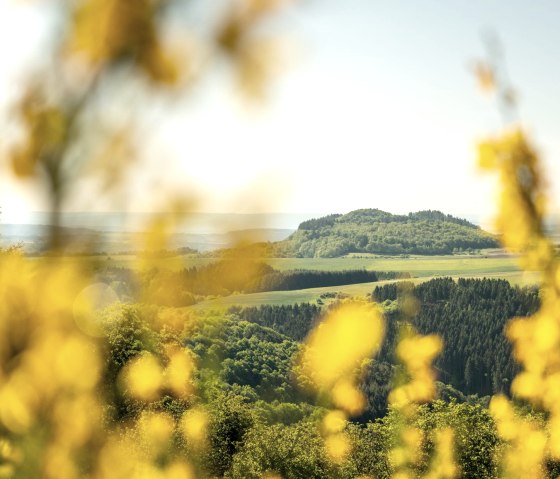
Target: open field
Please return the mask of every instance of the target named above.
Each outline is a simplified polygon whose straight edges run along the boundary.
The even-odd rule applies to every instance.
[[[364,269],[378,271],[397,271],[408,272],[414,277],[461,275],[481,275],[493,273],[509,273],[519,271],[516,258],[512,256],[459,256],[422,256],[400,257],[375,257],[371,258],[363,257],[354,258],[350,257],[338,258],[277,258],[266,261],[278,270],[303,269],[330,270],[337,271],[347,269]]]
[[[264,260],[276,269],[283,271],[297,269],[336,271],[355,269],[363,269],[377,271],[393,271],[410,273],[414,282],[422,282],[435,277],[450,276],[454,278],[465,277],[474,277],[503,278],[516,285],[525,286],[538,282],[538,275],[520,271],[516,257],[505,254],[499,250],[488,250],[479,255],[417,256],[366,256],[334,258],[272,258]],[[339,292],[355,296],[369,295],[376,286],[395,280],[367,283],[287,291],[279,291],[245,294],[238,294],[197,303],[193,308],[228,308],[235,305],[244,306],[256,306],[266,304],[291,304],[303,302],[316,302],[322,294]],[[143,265],[135,255],[121,255],[108,257],[101,256],[93,257],[63,257],[61,261],[75,262],[79,261],[86,265],[101,267],[106,265],[136,269]],[[175,270],[197,266],[202,266],[215,262],[215,258],[179,256],[155,260],[153,264],[165,269]]]
[[[316,302],[322,294],[339,292],[357,297],[369,296],[376,286],[403,280],[389,280],[376,282],[328,287],[286,291],[279,291],[233,295],[201,302],[191,307],[195,309],[227,309],[233,306],[248,307],[266,305],[285,305],[306,302]],[[507,273],[473,274],[449,275],[455,279],[461,277],[506,279],[512,284],[520,286],[529,286],[537,283],[539,274],[515,271]],[[417,284],[431,279],[433,277],[425,276],[403,281],[411,281]]]
[[[311,270],[338,271],[352,269],[362,269],[378,271],[395,271],[408,272],[414,277],[458,275],[481,275],[493,273],[510,273],[520,271],[515,256],[488,251],[488,254],[472,255],[416,256],[405,257],[401,256],[369,256],[330,258],[271,258],[262,260],[279,270],[306,269]],[[97,256],[91,257],[73,256],[63,257],[61,261],[76,262],[89,262],[127,268],[137,268],[142,263],[136,255],[117,255],[115,256]],[[185,256],[156,259],[154,263],[160,268],[173,270],[206,265],[217,260],[216,258],[209,258]]]

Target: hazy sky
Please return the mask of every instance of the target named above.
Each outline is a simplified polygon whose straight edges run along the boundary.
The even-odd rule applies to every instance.
[[[555,50],[560,40],[560,5],[557,1],[469,0],[378,1],[374,0],[307,0],[293,10],[284,24],[294,57],[289,68],[275,81],[268,102],[260,109],[241,108],[227,80],[213,77],[196,94],[180,103],[151,139],[152,168],[146,168],[128,192],[133,209],[146,210],[152,204],[142,191],[156,175],[161,185],[197,192],[207,198],[198,209],[210,211],[275,211],[329,213],[372,207],[397,212],[438,209],[451,213],[488,216],[493,208],[492,180],[480,176],[475,169],[475,142],[500,128],[500,119],[493,100],[479,91],[470,69],[472,61],[485,55],[480,36],[484,28],[496,30],[505,46],[509,73],[520,94],[521,117],[545,158],[554,197],[560,199],[560,187],[552,183],[560,183],[560,57]],[[41,40],[41,18],[26,13],[29,8],[8,0],[0,0],[0,107],[9,95],[13,74]],[[0,201],[8,218],[44,208],[36,195],[16,186],[5,172],[0,182]],[[108,209],[103,203],[94,207]]]

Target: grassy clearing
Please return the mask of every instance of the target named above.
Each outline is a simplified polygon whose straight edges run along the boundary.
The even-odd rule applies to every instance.
[[[330,259],[318,258],[280,258],[267,260],[273,267],[280,270],[299,269],[337,270],[352,269],[364,269],[378,271],[397,271],[408,272],[415,277],[478,274],[520,271],[516,259],[511,256],[504,257],[462,256],[416,256],[407,258],[399,257],[353,258],[334,258]]]
[[[510,255],[502,254],[498,251],[490,251],[486,254],[477,255],[415,256],[406,257],[398,256],[370,256],[331,258],[272,258],[263,260],[280,271],[299,269],[329,271],[338,271],[356,269],[364,269],[374,271],[385,271],[408,272],[412,277],[421,278],[443,276],[475,276],[510,277],[515,278],[520,271],[516,257]],[[85,265],[124,267],[135,269],[147,264],[134,255],[118,255],[109,257],[99,256],[92,257],[70,256],[61,258],[56,261],[73,262],[79,262]],[[206,258],[183,256],[172,257],[154,260],[149,264],[162,269],[177,270],[184,268],[204,266],[216,261],[216,258]]]
[[[385,282],[354,284],[350,285],[318,288],[313,288],[289,291],[279,291],[233,295],[206,301],[196,304],[191,308],[198,309],[226,309],[232,306],[241,306],[245,307],[265,305],[283,305],[307,302],[315,302],[323,293],[338,292],[342,292],[356,296],[364,296],[371,293],[375,285],[386,283]]]
[[[273,258],[264,260],[278,270],[304,269],[330,271],[338,271],[352,269],[362,269],[378,271],[397,271],[408,272],[415,277],[423,277],[457,275],[479,275],[495,273],[510,273],[519,271],[516,258],[510,255],[494,254],[490,253],[483,255],[467,255],[395,257],[387,256],[328,258]],[[141,263],[135,255],[118,255],[105,257],[64,257],[63,261],[73,262],[77,261],[82,262],[87,261],[119,267],[137,268]],[[196,266],[204,266],[217,260],[213,258],[185,257],[175,257],[159,259],[153,262],[160,268],[174,270]]]
[[[196,304],[191,308],[211,310],[216,309],[221,310],[236,306],[248,307],[266,305],[285,305],[306,302],[316,302],[322,294],[338,292],[357,297],[369,296],[376,286],[394,282],[394,280],[338,286],[288,291],[279,291],[245,294],[238,294],[206,301]],[[484,277],[505,279],[518,286],[527,286],[536,284],[539,278],[538,273],[527,273],[518,271],[502,273],[504,272],[484,274],[469,274],[449,275],[455,279],[462,277],[480,278]],[[431,279],[432,277],[426,276],[404,281],[411,281],[417,284]]]
[[[525,286],[537,283],[538,275],[520,271],[515,257],[496,250],[489,250],[480,255],[418,256],[403,257],[375,256],[367,256],[335,258],[273,258],[265,261],[278,270],[308,269],[312,270],[335,271],[354,269],[363,269],[377,271],[394,271],[411,273],[414,282],[421,282],[438,276],[503,278],[516,285]],[[375,283],[368,283],[288,291],[281,291],[246,294],[238,294],[199,303],[193,308],[216,309],[228,308],[235,305],[244,306],[257,306],[265,304],[276,304],[280,305],[304,302],[316,302],[323,293],[340,292],[354,296],[362,296],[369,295],[376,285],[380,285],[391,281],[382,281]],[[139,268],[141,264],[135,255],[121,255],[108,257],[64,257],[63,261],[88,263],[129,268]],[[215,259],[183,256],[156,260],[158,267],[172,270],[206,265],[215,261]]]

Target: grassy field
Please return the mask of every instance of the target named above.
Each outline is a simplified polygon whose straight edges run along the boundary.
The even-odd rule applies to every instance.
[[[206,301],[197,304],[192,308],[199,309],[227,309],[233,306],[239,306],[246,307],[266,305],[283,305],[307,302],[316,302],[322,294],[338,292],[357,297],[369,296],[376,286],[394,282],[394,280],[377,282],[328,287],[288,291],[279,291],[245,294],[238,294]],[[505,279],[518,286],[527,286],[535,284],[538,280],[538,274],[515,271],[510,273],[471,274],[449,275],[455,279],[462,277],[483,278],[481,277]],[[417,284],[421,282],[430,280],[432,276],[424,276],[405,281],[411,281]]]
[[[396,256],[345,257],[339,258],[273,258],[264,260],[278,270],[307,269],[313,270],[336,271],[352,269],[363,269],[377,271],[393,271],[408,272],[415,277],[450,275],[480,275],[494,273],[510,273],[519,271],[516,258],[510,255],[490,253],[478,255],[415,256],[406,257]],[[64,257],[63,261],[92,261],[98,264],[105,264],[119,267],[136,268],[141,264],[135,255],[119,255],[106,257]],[[179,256],[157,260],[157,267],[173,270],[205,265],[215,261],[215,258],[208,258]]]
[[[479,255],[417,256],[404,257],[400,256],[366,256],[335,258],[274,258],[264,260],[278,270],[306,269],[311,270],[336,271],[355,269],[363,269],[377,271],[394,271],[410,273],[414,282],[421,282],[435,277],[450,276],[454,278],[465,277],[476,277],[503,278],[514,284],[522,286],[534,284],[539,280],[537,275],[520,271],[515,257],[498,250],[488,250]],[[368,283],[298,290],[245,294],[238,294],[199,303],[194,308],[228,308],[235,305],[246,306],[256,306],[266,304],[291,304],[303,302],[316,302],[323,293],[339,292],[355,296],[369,295],[375,286],[386,283],[387,282]],[[79,261],[84,263],[91,262],[93,266],[108,265],[129,268],[138,268],[141,264],[135,255],[123,255],[107,257],[64,257],[63,261]],[[173,270],[205,265],[217,260],[213,258],[180,256],[156,260],[158,267]]]
[[[336,271],[347,269],[364,269],[378,271],[397,271],[408,272],[415,277],[458,275],[477,275],[495,273],[510,273],[519,271],[516,258],[504,255],[468,256],[414,256],[406,258],[402,257],[344,258],[279,258],[267,260],[273,267],[280,270],[301,269],[329,270]]]

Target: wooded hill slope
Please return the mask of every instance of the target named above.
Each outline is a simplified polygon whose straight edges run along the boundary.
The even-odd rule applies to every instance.
[[[438,255],[476,249],[498,247],[497,239],[477,226],[467,221],[436,211],[427,210],[405,215],[396,215],[376,209],[359,209],[343,215],[335,214],[316,219],[311,219],[300,224],[297,231],[287,239],[276,244],[278,255],[301,257],[336,257],[351,253],[408,254]]]

